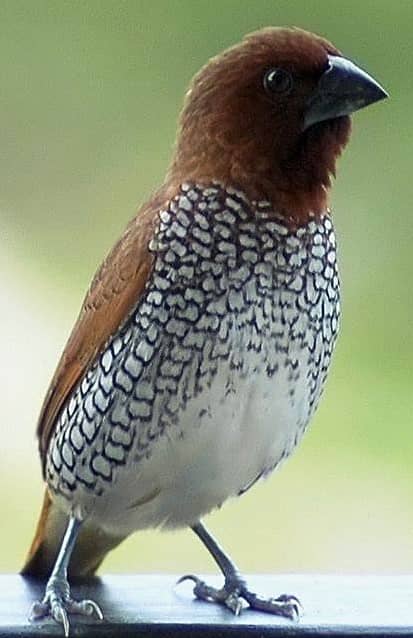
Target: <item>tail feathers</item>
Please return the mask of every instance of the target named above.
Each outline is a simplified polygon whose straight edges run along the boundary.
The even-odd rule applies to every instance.
[[[38,577],[46,577],[50,575],[57,557],[61,544],[68,520],[67,515],[54,504],[46,490],[42,508],[35,535],[25,563],[21,571],[23,575]],[[68,574],[70,578],[84,578],[93,576],[107,553],[121,542],[125,538],[113,536],[85,522],[80,531],[69,565]]]

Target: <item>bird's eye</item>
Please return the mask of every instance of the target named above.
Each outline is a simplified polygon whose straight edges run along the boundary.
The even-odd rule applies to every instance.
[[[275,68],[266,72],[265,76],[263,81],[265,90],[271,95],[278,94],[286,94],[290,92],[292,88],[293,84],[293,79],[291,74],[287,71],[281,68]]]

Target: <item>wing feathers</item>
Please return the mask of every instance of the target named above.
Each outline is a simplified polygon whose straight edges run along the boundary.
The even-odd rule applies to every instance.
[[[64,405],[107,341],[127,318],[143,292],[152,266],[152,259],[148,246],[158,219],[158,213],[163,200],[159,194],[131,221],[97,272],[88,291],[79,315],[57,367],[46,396],[39,419],[37,431],[42,462],[44,471],[48,445],[57,419]]]

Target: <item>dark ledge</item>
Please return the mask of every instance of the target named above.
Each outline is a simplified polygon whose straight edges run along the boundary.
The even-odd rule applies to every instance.
[[[247,579],[254,590],[267,595],[294,594],[300,598],[305,610],[299,622],[293,622],[245,609],[237,619],[227,610],[214,605],[193,600],[189,582],[174,589],[175,576],[123,575],[105,577],[91,584],[73,587],[73,596],[95,599],[102,608],[106,618],[102,623],[71,616],[71,636],[82,637],[95,636],[120,638],[130,636],[142,638],[224,638],[237,636],[261,638],[285,636],[319,637],[324,636],[342,637],[357,636],[413,636],[413,576],[369,576],[301,575],[252,576]],[[0,579],[0,636],[11,638],[15,636],[63,636],[63,629],[52,621],[29,623],[27,617],[31,603],[42,596],[44,583],[29,581],[14,575],[2,575]],[[219,584],[219,578],[207,577],[211,584]]]

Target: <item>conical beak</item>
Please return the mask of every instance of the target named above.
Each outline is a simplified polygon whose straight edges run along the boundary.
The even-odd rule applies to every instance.
[[[388,97],[387,92],[371,76],[347,59],[337,56],[329,56],[329,66],[320,79],[317,87],[308,102],[304,118],[304,130],[316,123],[342,116],[349,115],[362,108]]]

